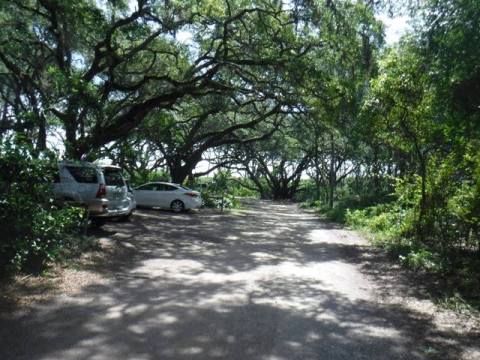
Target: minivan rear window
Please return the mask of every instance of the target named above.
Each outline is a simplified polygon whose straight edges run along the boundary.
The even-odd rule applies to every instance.
[[[97,171],[93,168],[89,167],[73,166],[68,166],[66,167],[75,180],[80,183],[98,183]]]
[[[109,186],[125,186],[125,183],[122,175],[121,170],[115,169],[104,169],[103,171],[105,179],[106,185]]]

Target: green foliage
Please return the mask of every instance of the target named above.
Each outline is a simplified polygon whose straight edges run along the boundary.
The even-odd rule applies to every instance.
[[[140,174],[139,173],[135,173],[135,177],[132,182],[132,184],[134,184],[138,186],[147,182],[156,182],[154,181],[168,182],[170,181],[170,177],[168,173],[165,171],[161,170],[158,170],[154,171],[145,171],[144,173]]]
[[[0,268],[6,269],[7,272],[19,270],[39,272],[47,261],[54,260],[59,257],[62,249],[70,237],[79,232],[84,218],[83,210],[76,208],[58,208],[54,203],[51,184],[56,165],[55,159],[51,157],[39,159],[32,157],[31,150],[23,144],[6,141],[0,144],[0,227],[2,231],[2,241],[0,245]]]
[[[410,208],[401,206],[395,202],[391,204],[383,204],[356,210],[348,210],[345,217],[346,223],[354,228],[362,230],[370,239],[374,244],[385,249],[400,260],[405,265],[415,269],[419,269],[438,270],[438,259],[432,252],[426,249],[419,243],[415,240],[414,236],[416,227],[414,211]]]
[[[226,193],[220,192],[216,192],[209,190],[203,190],[202,193],[203,206],[207,208],[215,208],[219,209],[223,207],[224,209],[231,208],[238,208],[240,205],[239,201],[233,195]]]
[[[203,206],[209,208],[238,208],[240,204],[236,197],[235,193],[239,187],[238,183],[234,179],[230,171],[218,171],[207,183],[203,182],[204,186],[196,186],[202,193]],[[201,181],[198,185],[202,183]]]
[[[480,11],[478,0],[448,1],[425,1],[420,10],[414,7],[413,15],[416,19],[415,32],[403,37],[398,45],[385,50],[379,62],[378,75],[370,82],[371,88],[360,113],[367,131],[361,139],[375,156],[363,158],[367,166],[380,160],[378,169],[386,169],[395,183],[395,190],[388,202],[347,209],[345,219],[347,224],[367,231],[375,243],[386,248],[399,257],[402,263],[412,268],[441,273],[455,279],[454,288],[478,292],[480,269],[478,258],[480,250],[480,153],[479,149],[480,127],[479,97],[480,81],[477,61],[479,52],[478,46],[473,45],[479,34]],[[338,191],[339,203],[343,201],[342,194]]]
[[[458,292],[454,292],[453,294],[445,296],[437,303],[443,307],[454,311],[458,313],[462,313],[470,316],[473,314],[478,317],[480,314],[480,300],[476,300],[472,301],[471,299],[466,300],[462,294]]]
[[[336,198],[331,208],[328,199],[328,194],[323,194],[320,199],[316,199],[316,191],[314,182],[310,180],[302,182],[302,192],[299,194],[309,198],[303,202],[302,206],[315,209],[329,220],[341,223],[347,223],[355,210],[363,211],[367,208],[373,208],[372,206],[376,204],[381,204],[386,207],[392,199],[392,194],[388,194],[387,191],[390,187],[390,180],[384,179],[379,181],[385,183],[383,188],[376,192],[372,191],[371,179],[357,178],[358,179],[346,178],[341,185],[336,188]],[[361,187],[358,183],[362,183]]]
[[[411,268],[416,270],[421,269],[432,271],[437,271],[441,269],[440,264],[438,257],[433,253],[426,249],[422,248],[417,250],[412,249],[405,255],[398,255],[401,263]]]
[[[254,188],[254,184],[248,179],[239,178],[235,178],[230,184],[229,193],[235,197],[244,198],[259,198],[259,191]]]

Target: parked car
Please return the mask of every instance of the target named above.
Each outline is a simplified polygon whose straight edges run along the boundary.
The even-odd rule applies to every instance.
[[[150,183],[144,184],[134,189],[134,195],[138,206],[163,208],[166,209],[170,209],[177,213],[187,210],[199,208],[202,204],[201,194],[198,192],[182,186],[178,184],[163,182],[152,182]]]
[[[57,201],[61,203],[69,203],[81,206],[85,206],[89,213],[90,217],[95,218],[107,214],[108,204],[108,200],[106,197],[106,189],[105,180],[102,171],[96,165],[86,162],[77,162],[63,161],[58,163],[58,173],[54,180],[53,189],[54,196]]]
[[[108,208],[106,213],[101,215],[102,218],[110,218],[114,217],[126,220],[132,215],[136,207],[136,202],[132,192],[123,176],[121,167],[110,165],[105,165],[101,167],[105,179],[106,187],[106,196],[108,200]]]

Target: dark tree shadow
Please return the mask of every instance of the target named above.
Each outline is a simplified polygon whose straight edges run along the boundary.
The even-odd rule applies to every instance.
[[[457,359],[461,357],[465,342],[473,342],[475,334],[460,334],[437,329],[431,319],[422,313],[399,306],[380,302],[368,295],[368,281],[354,278],[342,280],[336,269],[361,269],[366,273],[372,256],[370,248],[348,238],[340,228],[299,212],[294,205],[262,202],[252,204],[252,209],[235,215],[212,212],[177,214],[142,209],[131,222],[106,226],[106,231],[116,231],[111,236],[119,248],[124,248],[126,256],[112,266],[97,264],[91,269],[102,273],[109,279],[108,283],[85,286],[79,294],[56,298],[27,312],[3,313],[0,318],[0,359],[322,359]],[[318,271],[330,272],[328,276],[316,277]],[[345,288],[334,283],[341,280]]]

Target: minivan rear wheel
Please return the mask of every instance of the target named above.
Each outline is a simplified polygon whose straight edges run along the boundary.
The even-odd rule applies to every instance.
[[[178,213],[183,212],[185,208],[184,203],[180,200],[175,200],[171,203],[170,207],[173,212]]]
[[[129,214],[121,216],[120,218],[119,216],[119,221],[121,222],[125,222],[129,221],[132,215],[132,212],[129,213]]]
[[[106,220],[105,219],[97,218],[92,218],[91,220],[91,224],[93,228],[99,228],[103,226],[106,222]]]

